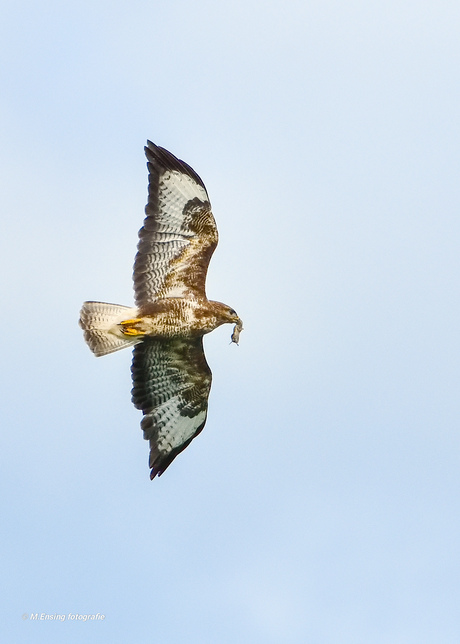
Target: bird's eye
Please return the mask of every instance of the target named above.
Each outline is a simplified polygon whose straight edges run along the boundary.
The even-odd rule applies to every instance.
[[[230,309],[229,312],[230,315],[237,315],[236,311],[234,309]]]

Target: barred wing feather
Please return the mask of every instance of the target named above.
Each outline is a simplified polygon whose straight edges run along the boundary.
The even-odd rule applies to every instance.
[[[135,259],[133,276],[136,304],[141,308],[161,298],[176,297],[205,297],[205,283],[208,264],[218,242],[218,234],[206,189],[201,179],[192,168],[164,149],[148,141],[145,151],[148,160],[149,180],[149,194],[144,223],[139,233],[138,251]]]
[[[180,452],[184,450],[205,425],[212,375],[204,354],[201,338],[169,339],[145,338],[143,342],[135,346],[133,353],[132,372],[133,385],[132,400],[136,408],[141,409],[144,415],[141,424],[144,434],[144,438],[150,441],[150,457],[151,479],[162,474]]]

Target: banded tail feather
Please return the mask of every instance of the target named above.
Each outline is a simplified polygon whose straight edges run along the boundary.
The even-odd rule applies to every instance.
[[[98,357],[115,352],[129,346],[133,346],[139,342],[142,338],[130,338],[123,334],[119,325],[122,321],[136,316],[138,309],[120,305],[100,302],[88,301],[83,303],[80,313],[79,325],[84,330],[84,338],[94,355]]]

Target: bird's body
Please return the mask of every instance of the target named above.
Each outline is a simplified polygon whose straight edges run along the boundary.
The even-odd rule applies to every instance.
[[[134,344],[132,371],[133,382],[132,399],[135,406],[143,411],[144,417],[141,424],[145,438],[150,441],[151,478],[162,474],[172,461],[202,429],[206,421],[208,399],[211,383],[211,373],[204,356],[202,337],[224,323],[235,323],[232,341],[237,343],[243,322],[232,308],[222,303],[208,300],[205,291],[205,282],[208,265],[218,241],[217,230],[205,186],[193,169],[162,148],[148,142],[146,150],[149,173],[149,198],[134,265],[135,308],[99,302],[85,302],[80,313],[80,323],[87,343],[97,357]]]
[[[235,321],[233,316],[229,314],[227,306],[219,302],[215,302],[204,299],[167,298],[158,300],[143,307],[135,318],[122,321],[120,325],[123,333],[129,336],[147,335],[145,336],[170,338],[175,337],[187,337],[195,335],[202,335],[210,332],[222,324]]]

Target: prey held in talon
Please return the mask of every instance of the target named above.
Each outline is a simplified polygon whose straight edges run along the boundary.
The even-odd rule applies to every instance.
[[[129,346],[133,346],[132,375],[132,403],[144,413],[141,423],[145,438],[150,444],[149,466],[151,479],[161,475],[179,453],[185,449],[205,426],[212,375],[203,351],[203,336],[225,323],[235,324],[230,341],[237,344],[244,325],[235,310],[223,303],[207,299],[205,289],[206,276],[209,262],[218,242],[217,229],[204,183],[192,168],[166,150],[148,141],[145,150],[149,175],[149,191],[143,227],[139,230],[139,239],[133,274],[135,299],[134,307],[91,301],[83,302],[79,323],[84,332],[84,338],[96,357],[108,354]]]

